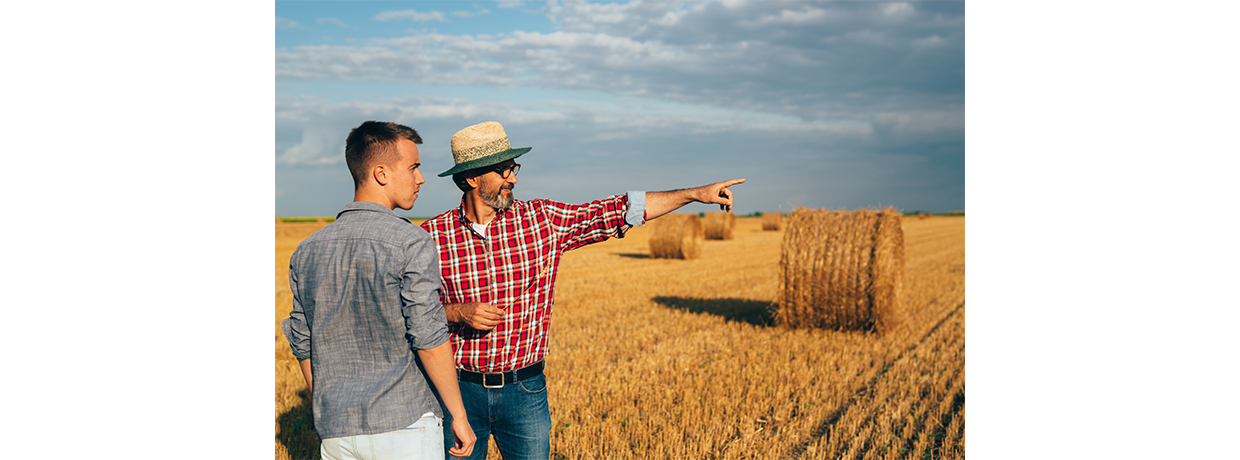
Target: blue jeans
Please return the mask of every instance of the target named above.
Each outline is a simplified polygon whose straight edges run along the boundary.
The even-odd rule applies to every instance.
[[[501,388],[484,388],[481,384],[459,381],[464,404],[470,424],[476,435],[477,440],[471,456],[466,458],[473,460],[484,460],[487,455],[489,436],[494,435],[495,441],[505,460],[517,460],[528,459],[547,460],[550,455],[550,440],[551,422],[547,396],[545,375],[539,375],[528,379],[505,385]],[[455,437],[450,428],[452,418],[445,410],[444,433],[445,459],[452,460],[456,458],[445,452],[455,444]]]

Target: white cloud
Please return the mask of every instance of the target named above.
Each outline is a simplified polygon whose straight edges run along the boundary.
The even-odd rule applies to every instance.
[[[339,164],[343,161],[344,140],[351,129],[366,120],[390,121],[409,125],[421,130],[418,126],[444,124],[453,126],[466,122],[456,120],[502,120],[506,124],[540,123],[566,119],[564,113],[521,109],[503,103],[427,97],[404,98],[371,102],[334,103],[312,97],[283,95],[277,98],[275,123],[277,133],[286,133],[276,139],[275,160],[278,165],[294,166]]]
[[[547,13],[565,30],[577,32],[595,32],[601,24],[616,24],[626,22],[626,15],[632,4],[592,4],[581,1],[567,0],[562,6],[550,1],[546,9]]]
[[[284,28],[295,28],[299,27],[299,23],[297,21],[285,18],[277,17],[275,19],[275,28],[279,29]]]
[[[377,14],[373,19],[381,21],[410,20],[421,23],[429,21],[436,21],[441,22],[445,21],[445,17],[442,12],[436,11],[425,13],[418,12],[414,10],[410,9],[409,10],[391,11],[387,11]]]
[[[667,27],[675,26],[688,12],[684,10],[678,11],[668,11],[661,17],[654,21],[659,25]]]
[[[766,16],[761,19],[761,22],[771,24],[782,24],[801,25],[818,23],[827,17],[828,13],[824,10],[816,8],[808,8],[802,11],[783,10],[777,15]]]
[[[420,149],[429,172],[437,173],[451,166],[448,144],[451,134],[465,126],[491,120],[502,122],[515,146],[532,146],[537,154],[528,158],[528,172],[523,171],[522,198],[549,198],[572,202],[582,202],[631,189],[658,190],[691,186],[731,177],[748,177],[742,212],[775,209],[800,193],[805,195],[798,203],[813,207],[850,208],[873,206],[879,201],[929,209],[923,189],[909,189],[910,179],[930,177],[940,181],[960,180],[951,171],[963,171],[962,160],[946,158],[947,166],[937,166],[904,153],[871,156],[864,146],[873,144],[868,127],[851,122],[809,123],[787,118],[772,120],[762,114],[736,113],[732,118],[703,116],[689,107],[679,112],[657,101],[614,104],[565,100],[552,109],[530,109],[492,100],[419,96],[368,102],[335,103],[316,98],[281,95],[276,100],[278,215],[330,214],[336,204],[315,191],[328,186],[348,191],[348,177],[342,163],[344,140],[349,130],[365,120],[391,121],[414,127],[427,141]],[[952,127],[941,120],[954,114],[892,112],[881,112],[874,122],[900,135]],[[459,204],[459,192],[446,179],[428,178],[420,212],[432,214]],[[927,167],[947,168],[946,176],[927,175]],[[656,160],[664,167],[652,172],[647,165]],[[303,206],[322,210],[293,212]]]
[[[326,18],[318,18],[317,23],[321,25],[326,24],[334,24],[340,27],[344,28],[348,28],[348,25],[339,19],[332,17]]]
[[[490,10],[486,9],[482,9],[475,11],[455,11],[450,13],[452,16],[457,17],[466,18],[484,15],[490,13]]]
[[[947,107],[937,110],[907,110],[899,112],[880,112],[872,116],[871,124],[875,135],[886,140],[903,142],[912,139],[922,139],[933,138],[963,134],[965,130],[964,109],[962,105],[955,107]]]
[[[275,157],[277,165],[312,165],[335,164],[343,161],[344,140],[349,130],[366,120],[390,120],[400,113],[400,109],[387,104],[358,102],[331,104],[313,97],[279,95],[276,100],[275,113],[275,127],[277,132]]]
[[[883,15],[890,17],[901,17],[911,15],[914,11],[913,6],[908,3],[892,3],[888,4],[883,7]]]
[[[290,165],[305,164],[312,165],[319,164],[335,164],[343,161],[343,140],[339,133],[316,129],[302,129],[300,141],[277,156],[276,163]],[[337,150],[341,151],[337,156],[330,153]]]
[[[749,175],[743,213],[794,203],[840,210],[891,202],[912,209],[963,209],[963,195],[944,205],[927,204],[923,180],[945,182],[949,191],[963,187],[964,99],[964,6],[954,1],[904,4],[786,0],[738,1],[625,1],[607,4],[565,0],[548,2],[544,11],[557,27],[552,33],[515,30],[495,35],[454,35],[422,31],[404,37],[276,49],[276,88],[277,178],[300,177],[279,183],[282,203],[299,200],[322,182],[303,174],[317,167],[348,185],[340,160],[347,131],[366,119],[393,121],[415,127],[426,140],[424,161],[438,172],[451,165],[447,139],[462,127],[490,119],[504,123],[515,145],[536,147],[521,187],[541,187],[537,196],[571,201],[586,200],[629,189],[666,189]],[[346,103],[288,96],[296,88],[316,88],[300,80],[339,82],[394,82],[415,96]],[[429,182],[420,209],[437,211],[459,204],[459,194],[449,181]],[[645,165],[656,159],[669,167],[651,173]],[[383,94],[358,84],[353,94]],[[470,94],[459,98],[428,97],[427,93],[444,94]],[[425,20],[465,17],[460,11]]]
[[[312,97],[283,95],[276,100],[276,130],[287,134],[276,141],[276,163],[284,166],[339,164],[343,159],[343,143],[349,129],[366,120],[392,121],[419,128],[425,126],[445,126],[449,129],[460,129],[458,125],[495,119],[511,126],[572,124],[589,127],[578,134],[582,139],[596,141],[638,138],[649,132],[677,132],[696,135],[750,133],[760,133],[804,136],[821,135],[869,135],[870,126],[845,120],[833,122],[806,123],[790,117],[772,117],[764,114],[735,112],[729,116],[718,114],[716,109],[662,103],[566,102],[555,103],[552,108],[536,109],[521,108],[502,102],[456,98],[426,97],[409,97],[370,102],[333,103]],[[906,130],[919,120],[896,114],[885,114],[881,120],[897,130]]]
[[[941,45],[945,43],[944,39],[937,35],[931,35],[931,36],[915,39],[913,41],[913,45],[919,48],[926,48]]]
[[[907,110],[944,101],[963,103],[963,10],[955,3],[917,5],[929,12],[918,16],[910,5],[849,2],[814,3],[786,1],[736,2],[723,9],[717,1],[630,2],[601,4],[568,1],[550,3],[545,11],[561,24],[561,30],[549,33],[517,31],[498,35],[452,35],[427,32],[347,46],[306,46],[276,50],[276,80],[405,81],[456,86],[566,88],[791,115],[811,120],[850,119],[868,123],[875,113]],[[909,14],[898,24],[886,18]]]

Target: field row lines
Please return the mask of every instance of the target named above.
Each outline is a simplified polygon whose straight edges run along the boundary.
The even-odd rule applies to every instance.
[[[864,384],[853,392],[853,396],[840,407],[830,413],[826,420],[819,427],[812,431],[809,437],[797,445],[785,458],[800,458],[812,442],[820,439],[822,445],[826,445],[829,440],[831,429],[857,400],[867,393],[873,385],[877,383],[894,365],[907,357],[950,318],[963,308],[965,304],[961,302],[945,314],[932,326],[927,330],[912,344],[907,347],[893,360],[884,364],[878,372]]]

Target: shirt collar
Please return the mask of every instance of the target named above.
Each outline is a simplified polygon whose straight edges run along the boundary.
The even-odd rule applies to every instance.
[[[345,206],[345,207],[337,216],[338,219],[345,214],[351,212],[367,212],[365,211],[376,212],[386,214],[406,220],[398,215],[391,209],[377,203],[365,201],[355,201]]]

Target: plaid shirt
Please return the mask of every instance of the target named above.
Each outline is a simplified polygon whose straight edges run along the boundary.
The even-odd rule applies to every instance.
[[[442,282],[441,303],[487,302],[508,311],[493,331],[478,331],[464,324],[448,324],[458,368],[477,372],[507,372],[541,361],[548,352],[550,318],[554,301],[554,286],[562,254],[566,251],[615,237],[622,237],[629,227],[625,218],[629,208],[629,195],[617,195],[581,205],[573,205],[547,200],[516,201],[488,224],[485,238],[476,232],[465,217],[463,204],[424,222],[422,226],[437,243],[441,262]],[[636,219],[639,226],[644,215],[638,214]],[[644,203],[634,203],[644,212]]]

